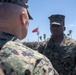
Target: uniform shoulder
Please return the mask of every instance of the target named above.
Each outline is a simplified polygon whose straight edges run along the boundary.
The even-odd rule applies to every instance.
[[[10,41],[8,42],[3,46],[2,50],[7,51],[8,50],[12,52],[13,54],[14,51],[18,52],[19,55],[20,53],[24,56],[32,56],[34,58],[33,56],[37,57],[36,56],[38,57],[36,58],[41,58],[39,57],[43,58],[43,55],[32,49],[24,45],[20,42],[21,43],[17,42]],[[14,55],[16,55],[15,53]]]
[[[2,58],[0,59],[3,60],[6,67],[10,69],[8,70],[14,69],[14,71],[23,75],[24,75],[24,71],[28,70],[27,69],[31,71],[35,70],[34,71],[34,73],[40,73],[37,75],[43,75],[41,74],[45,71],[44,70],[47,72],[49,72],[49,74],[47,75],[50,75],[50,73],[53,72],[51,71],[55,69],[52,67],[52,65],[48,59],[43,55],[39,53],[38,52],[31,49],[26,46],[25,46],[21,43],[14,42],[10,41],[11,42],[7,42],[3,47],[1,50],[0,54],[3,54]]]
[[[43,40],[43,45],[45,45],[49,43],[50,39],[49,37],[48,40],[47,38],[44,42]]]
[[[76,44],[76,40],[66,36],[66,40],[67,40],[71,43]]]

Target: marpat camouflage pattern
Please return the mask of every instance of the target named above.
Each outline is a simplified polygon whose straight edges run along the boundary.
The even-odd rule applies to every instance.
[[[62,42],[58,43],[58,44],[53,41],[52,38],[47,41],[43,42],[43,43],[38,49],[39,52],[43,54],[47,57],[49,58],[52,63],[54,67],[57,71],[59,74],[60,75],[76,75],[76,41],[70,38],[65,35],[64,34],[64,38]]]
[[[36,51],[33,50],[25,46],[21,43],[19,39],[18,39],[13,35],[6,33],[0,33],[0,75],[58,75],[58,74],[55,69],[54,69],[52,65],[46,57]]]

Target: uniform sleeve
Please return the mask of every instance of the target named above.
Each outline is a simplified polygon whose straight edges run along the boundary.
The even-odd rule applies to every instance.
[[[37,49],[39,53],[43,54],[44,46],[42,45],[40,45]]]
[[[76,75],[76,51],[74,53],[74,63],[75,67],[74,68],[74,73],[73,71],[74,75]],[[76,48],[74,49],[76,50]]]
[[[44,54],[44,50],[47,46],[47,42],[46,41],[44,42],[37,48],[39,53]]]
[[[44,58],[42,59],[37,60],[37,63],[34,71],[34,75],[59,75],[52,65],[50,61],[44,56]]]

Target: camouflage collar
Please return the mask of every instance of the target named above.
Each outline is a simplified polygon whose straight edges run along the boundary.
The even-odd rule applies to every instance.
[[[66,41],[67,36],[64,34],[63,40],[61,42],[57,43],[55,43],[52,37],[49,39],[48,43],[51,44],[51,43],[56,44],[60,44],[58,45],[65,43]]]
[[[6,42],[11,40],[12,41],[18,40],[16,39],[18,38],[13,35],[8,33],[2,32],[0,32],[0,50]]]

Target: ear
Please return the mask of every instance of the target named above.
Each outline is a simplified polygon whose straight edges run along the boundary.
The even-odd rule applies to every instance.
[[[64,27],[64,32],[66,29],[66,27]]]
[[[20,21],[21,25],[25,25],[25,12],[21,12],[20,17]]]

